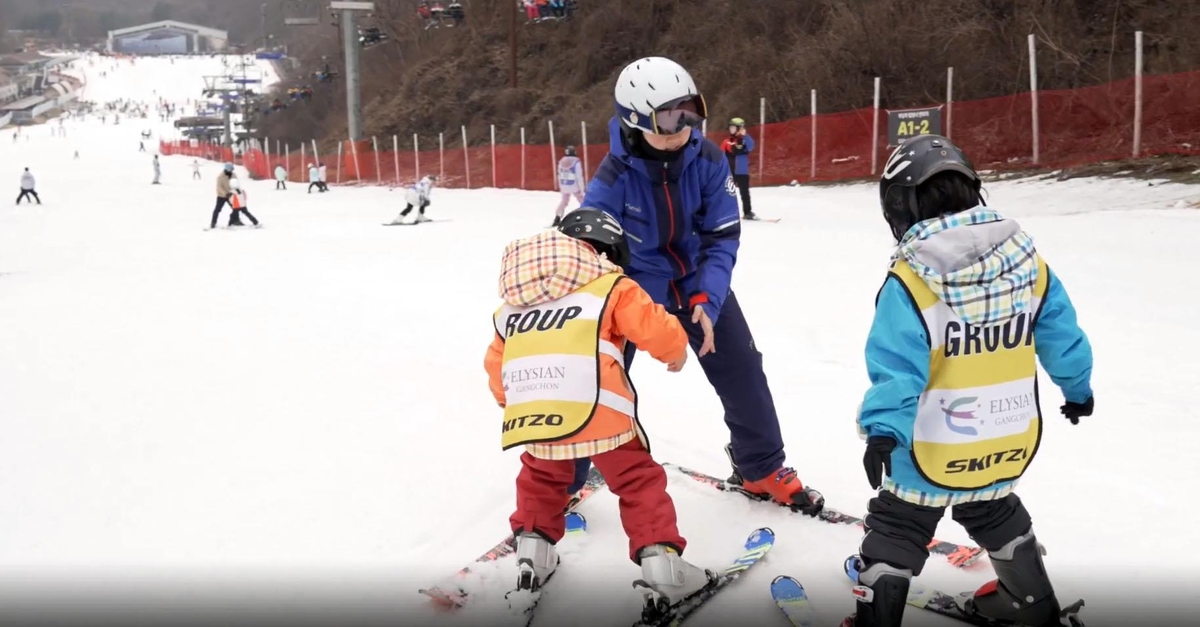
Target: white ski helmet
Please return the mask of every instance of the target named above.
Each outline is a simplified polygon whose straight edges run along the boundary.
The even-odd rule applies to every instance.
[[[673,134],[688,126],[698,127],[707,116],[707,106],[691,75],[679,64],[664,57],[646,57],[627,65],[618,77],[614,92],[617,115],[627,127],[638,129],[651,134]]]

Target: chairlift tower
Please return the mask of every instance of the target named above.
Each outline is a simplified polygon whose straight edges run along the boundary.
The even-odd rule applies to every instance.
[[[357,32],[356,18],[358,13],[371,13],[376,9],[373,1],[343,1],[335,0],[330,3],[330,11],[341,11],[340,21],[344,51],[347,100],[347,109],[349,138],[353,141],[362,140],[362,115],[360,97],[360,47]]]
[[[232,133],[230,85],[230,77],[228,73],[228,65],[223,59],[223,64],[227,71],[227,75],[215,76],[204,76],[205,89],[202,93],[206,97],[219,97],[222,102],[222,118],[223,122],[222,145],[226,147],[232,147]]]

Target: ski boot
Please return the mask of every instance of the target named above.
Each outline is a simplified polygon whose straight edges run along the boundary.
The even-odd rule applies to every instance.
[[[733,470],[728,483],[739,486],[746,492],[765,501],[769,499],[788,506],[792,509],[810,516],[816,516],[824,508],[824,497],[820,492],[810,487],[806,487],[799,479],[794,469],[785,467],[763,479],[751,482],[744,479],[738,470],[732,454],[732,445],[727,443],[725,450]]]
[[[523,531],[517,534],[516,545],[516,552],[518,568],[518,578],[516,588],[505,595],[513,611],[527,611],[536,603],[542,588],[554,574],[559,562],[555,545],[537,533]]]
[[[646,624],[654,624],[666,614],[672,607],[690,598],[716,581],[716,575],[710,571],[691,564],[682,558],[674,549],[664,545],[659,544],[645,547],[638,554],[643,577],[633,582],[633,587],[643,594],[642,622]]]
[[[1041,557],[1046,553],[1031,531],[1013,540],[1000,549],[988,553],[998,578],[985,584],[973,593],[964,594],[958,602],[964,612],[990,621],[1038,627],[1064,626],[1083,627],[1077,614],[1084,604],[1082,599],[1065,608],[1060,607]]]
[[[429,222],[432,220],[426,216],[422,212],[415,217],[414,223],[420,223]]]
[[[553,221],[549,228],[556,229],[560,227],[562,220],[561,216],[556,216]]]
[[[899,569],[883,562],[874,563],[868,568],[863,569],[860,561],[857,585],[852,589],[856,600],[856,613],[843,620],[840,627],[899,627],[903,616],[912,574],[909,569]]]
[[[759,218],[753,211],[749,211],[743,216],[743,220],[759,220]]]

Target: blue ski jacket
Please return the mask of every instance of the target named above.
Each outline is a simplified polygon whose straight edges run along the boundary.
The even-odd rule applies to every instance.
[[[740,217],[736,186],[731,176],[726,155],[696,129],[680,157],[670,162],[650,161],[630,155],[621,134],[621,121],[614,117],[609,126],[611,149],[588,186],[583,206],[603,210],[622,224],[631,250],[631,261],[625,272],[646,290],[656,302],[671,310],[688,310],[700,304],[714,325],[728,293],[740,241]]]
[[[898,443],[891,455],[892,465],[891,480],[906,491],[923,494],[931,506],[939,504],[935,499],[952,496],[954,492],[934,486],[922,476],[915,466],[912,457],[914,422],[918,400],[926,387],[930,372],[930,352],[925,324],[900,280],[891,275],[878,294],[874,322],[870,331],[865,352],[868,372],[872,384],[861,405],[859,423],[868,436],[887,436]],[[1050,270],[1049,284],[1034,330],[1036,355],[1053,382],[1060,388],[1066,400],[1081,403],[1092,396],[1091,379],[1093,355],[1089,342],[1078,325],[1076,311],[1065,289],[1055,274]],[[1002,493],[1013,485],[1014,481],[1006,481],[977,492]],[[975,499],[971,493],[959,493],[957,498],[963,501]]]

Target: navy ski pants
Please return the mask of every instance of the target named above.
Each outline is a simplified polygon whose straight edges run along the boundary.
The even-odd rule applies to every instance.
[[[700,366],[722,402],[725,422],[729,428],[734,459],[740,473],[747,481],[756,481],[766,477],[783,466],[785,457],[779,421],[762,364],[762,354],[757,350],[747,322],[734,293],[730,291],[714,327],[715,352],[699,359]],[[698,351],[703,343],[703,331],[699,324],[691,323],[691,310],[673,312],[683,325],[694,352]],[[568,491],[572,493],[583,487],[590,465],[590,459],[576,459],[575,480]],[[632,343],[628,343],[625,352],[625,366],[628,373],[637,349]]]

